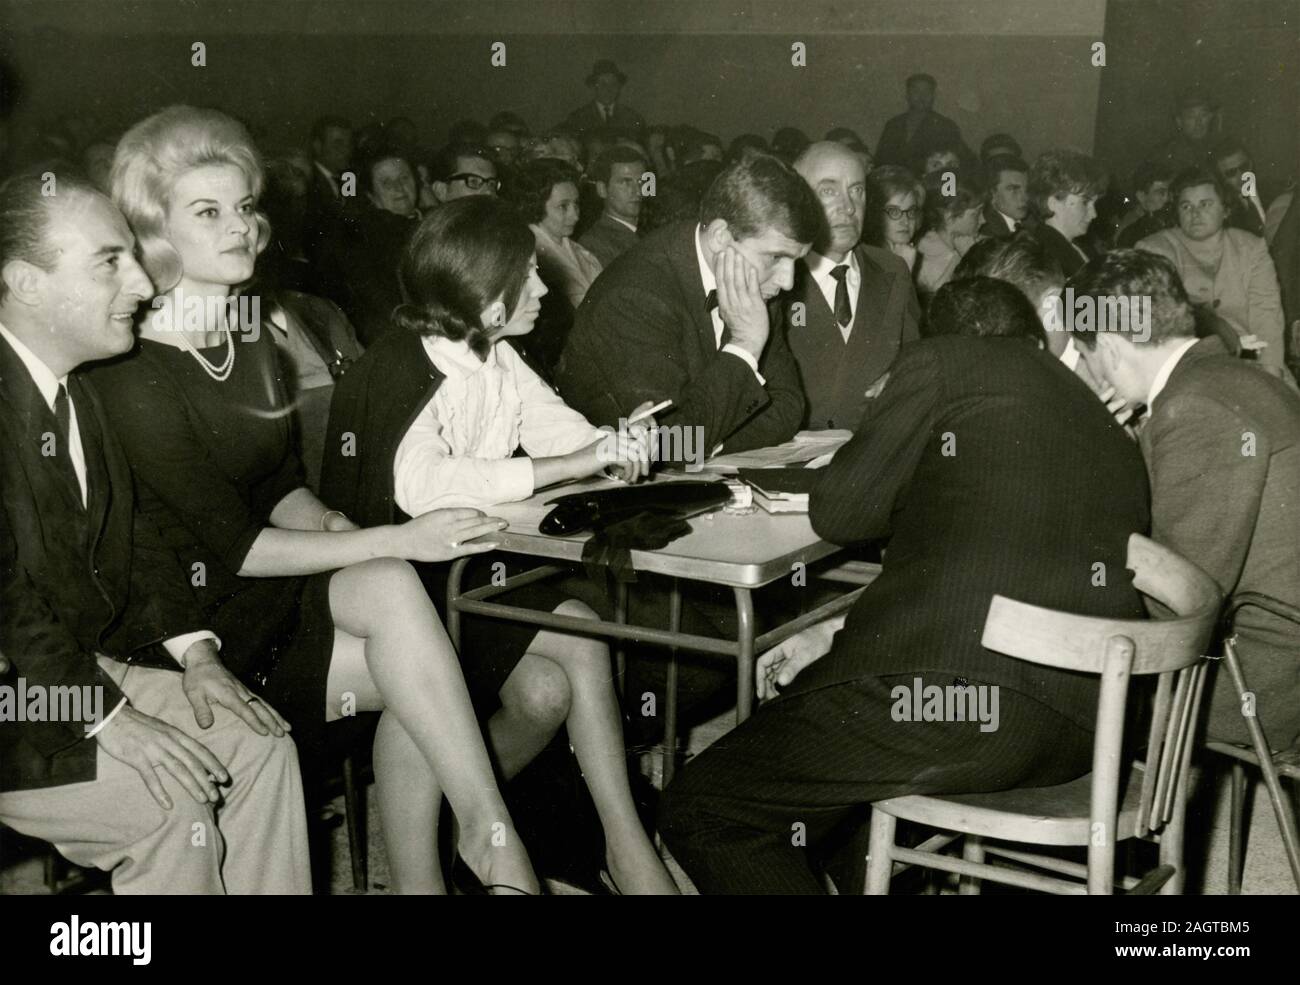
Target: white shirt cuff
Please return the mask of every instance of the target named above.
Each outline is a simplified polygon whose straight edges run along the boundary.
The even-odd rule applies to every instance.
[[[735,344],[729,343],[722,346],[720,351],[724,352],[728,352],[741,358],[751,369],[760,385],[765,386],[766,382],[765,379],[759,371],[757,359],[747,350]]]
[[[213,632],[204,630],[177,636],[164,641],[162,645],[183,670],[185,668],[184,655],[191,645],[200,640],[207,639],[212,639],[219,651],[221,646],[221,641]]]
[[[115,717],[122,708],[128,704],[128,699],[124,697],[119,702],[95,727],[86,733],[86,739],[94,737],[99,732]]]

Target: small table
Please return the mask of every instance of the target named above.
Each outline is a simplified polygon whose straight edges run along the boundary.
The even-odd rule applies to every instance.
[[[489,601],[493,597],[581,564],[583,547],[590,534],[558,538],[541,534],[537,525],[551,508],[545,503],[569,492],[617,487],[616,481],[600,479],[575,483],[541,492],[522,502],[493,507],[486,511],[509,521],[510,527],[499,535],[500,550],[554,562],[470,591],[462,591],[463,574],[472,557],[458,559],[451,567],[448,584],[448,633],[459,648],[460,614],[468,613],[568,632],[664,645],[669,649],[665,702],[664,784],[671,780],[677,724],[677,649],[733,657],[737,667],[737,724],[753,711],[755,656],[814,624],[848,609],[864,589],[859,587],[818,606],[756,637],[752,591],[802,571],[804,576],[865,586],[879,574],[879,565],[855,561],[811,573],[808,567],[842,550],[817,536],[805,514],[769,514],[761,510],[744,516],[718,511],[690,519],[691,532],[660,550],[631,552],[633,570],[667,576],[670,580],[669,616],[667,629],[627,624],[627,585],[618,583],[614,620],[591,620]],[[732,587],[739,621],[736,640],[680,632],[681,603],[680,579]],[[620,689],[625,668],[622,647],[615,648]]]

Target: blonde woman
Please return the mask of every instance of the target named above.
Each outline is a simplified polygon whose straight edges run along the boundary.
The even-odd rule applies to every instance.
[[[437,561],[491,549],[490,537],[505,523],[472,510],[436,510],[402,523],[363,530],[307,490],[293,452],[277,348],[267,332],[241,330],[229,300],[235,286],[248,281],[269,233],[256,208],[264,177],[259,157],[242,125],[216,111],[173,106],[133,126],[118,145],[112,173],[113,196],[133,227],[145,266],[160,294],[139,326],[140,340],[132,355],[98,372],[111,418],[138,480],[141,508],[157,520],[187,569],[229,665],[293,723],[301,751],[309,756],[323,740],[324,724],[363,711],[380,712],[373,758],[382,826],[398,893],[438,893],[446,891],[435,848],[438,807],[445,794],[459,821],[459,855],[484,885],[507,892],[537,892],[536,878],[499,793],[454,649],[410,561]]]

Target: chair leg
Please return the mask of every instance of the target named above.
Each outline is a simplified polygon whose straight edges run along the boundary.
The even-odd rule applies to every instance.
[[[1173,873],[1159,890],[1161,895],[1183,895],[1186,879],[1185,852],[1185,840],[1188,776],[1185,772],[1182,777],[1178,780],[1171,817],[1161,833],[1158,856],[1160,864],[1172,867]]]
[[[881,811],[873,808],[871,817],[869,833],[869,850],[865,887],[865,895],[888,895],[892,873],[892,849],[894,845],[896,818]]]
[[[1258,718],[1252,714],[1245,719],[1282,837],[1294,881],[1300,890],[1300,835],[1297,831],[1295,816],[1290,809],[1280,782],[1273,756]],[[1224,644],[1224,662],[1227,666],[1239,693],[1244,696],[1248,691],[1233,638],[1229,638]]]
[[[969,835],[963,841],[962,856],[964,860],[975,863],[984,863],[985,859],[984,844],[980,838]],[[959,886],[959,895],[977,895],[981,894],[982,880],[974,877],[961,876]]]
[[[1240,895],[1242,890],[1242,879],[1244,868],[1244,838],[1246,775],[1244,767],[1241,763],[1234,761],[1231,768],[1231,796],[1228,865],[1228,892],[1232,895]]]
[[[354,757],[348,754],[343,761],[343,782],[346,820],[354,891],[366,892],[368,888],[368,841],[366,835],[366,799],[364,790],[358,787]]]

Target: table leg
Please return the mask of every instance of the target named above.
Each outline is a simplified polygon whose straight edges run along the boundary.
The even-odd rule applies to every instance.
[[[678,725],[678,671],[677,648],[669,648],[668,662],[666,667],[662,778],[662,784],[665,789],[671,781],[675,771],[675,755]],[[681,613],[681,591],[679,582],[675,578],[671,580],[669,602],[669,631],[675,633],[680,631]]]
[[[456,603],[461,594],[463,576],[466,568],[472,556],[456,559],[450,567],[448,576],[446,608],[447,612],[447,622],[446,629],[453,645],[459,653],[460,647],[460,614],[456,607]]]
[[[755,654],[755,630],[753,600],[751,590],[736,586],[733,590],[735,596],[738,626],[737,673],[737,697],[736,714],[737,724],[746,720],[752,713],[754,694]]]

